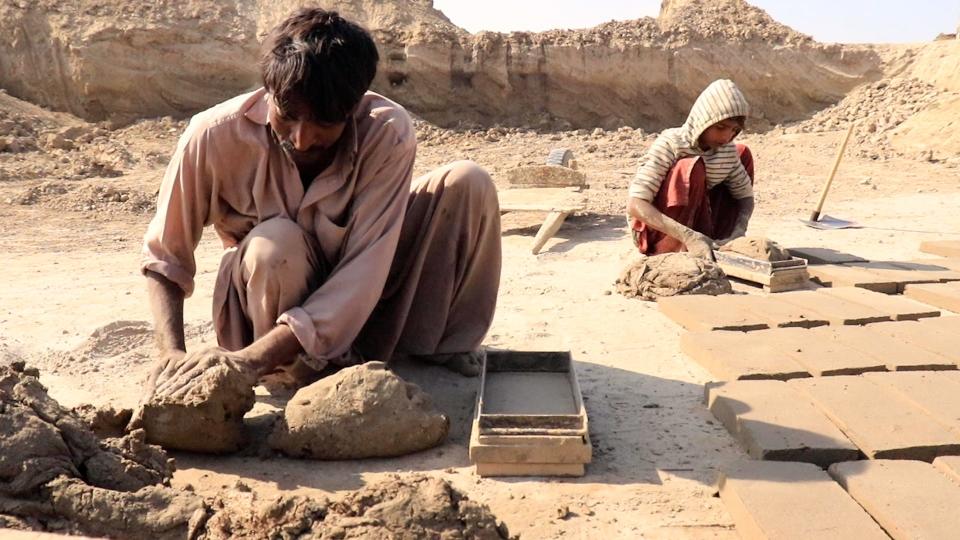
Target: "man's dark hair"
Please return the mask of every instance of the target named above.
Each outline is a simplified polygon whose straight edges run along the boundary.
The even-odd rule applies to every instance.
[[[310,120],[333,123],[344,121],[359,102],[374,79],[379,58],[376,46],[370,34],[359,26],[340,17],[338,13],[317,8],[305,8],[296,12],[271,30],[263,45],[260,66],[264,86],[274,96],[281,111],[287,111],[291,101],[302,102],[312,113]]]

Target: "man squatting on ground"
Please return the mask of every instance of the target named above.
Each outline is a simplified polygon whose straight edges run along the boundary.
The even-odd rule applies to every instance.
[[[745,234],[754,207],[753,190],[754,169],[752,156],[747,146],[731,142],[743,129],[749,110],[746,99],[734,83],[728,80],[717,80],[710,84],[697,98],[683,126],[663,131],[641,160],[629,190],[628,210],[634,241],[642,254],[651,255],[679,251],[684,248],[694,256],[713,260],[713,249]]]
[[[411,181],[416,145],[413,122],[401,106],[368,90],[377,70],[378,52],[369,33],[333,12],[305,8],[278,25],[265,41],[261,62],[263,88],[231,99],[195,116],[182,136],[162,181],[157,210],[145,236],[143,265],[161,353],[144,395],[180,393],[205,369],[225,359],[258,377],[289,385],[304,384],[329,364],[344,366],[370,359],[389,360],[395,353],[421,356],[466,374],[478,374],[479,346],[493,318],[501,269],[500,225],[497,193],[488,173],[470,161],[457,161]],[[219,347],[186,352],[182,301],[192,293],[196,268],[194,254],[204,227],[212,224],[225,248],[213,294],[213,320]]]

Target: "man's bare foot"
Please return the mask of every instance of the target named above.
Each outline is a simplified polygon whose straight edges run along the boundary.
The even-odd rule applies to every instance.
[[[467,377],[475,377],[480,375],[485,354],[485,350],[481,350],[457,353],[442,353],[426,355],[413,355],[416,359],[430,363],[443,366],[450,370]]]

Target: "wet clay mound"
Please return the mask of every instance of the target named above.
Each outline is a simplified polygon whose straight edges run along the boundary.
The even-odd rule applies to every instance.
[[[0,494],[11,496],[36,496],[43,485],[60,475],[79,479],[94,486],[121,491],[134,491],[145,486],[168,482],[173,472],[173,463],[160,449],[147,445],[142,431],[138,430],[122,438],[100,440],[79,416],[64,408],[47,395],[46,389],[20,363],[12,366],[0,366],[0,490]]]
[[[218,364],[206,369],[200,377],[193,381],[185,393],[177,396],[156,396],[143,405],[139,413],[140,422],[146,432],[148,441],[166,448],[208,453],[227,453],[239,450],[246,442],[243,415],[253,407],[255,400],[252,378],[224,358]]]
[[[754,259],[774,262],[787,260],[791,258],[790,252],[778,244],[764,237],[750,236],[738,238],[722,246],[719,250],[724,251],[738,253]]]
[[[379,361],[348,368],[299,390],[287,405],[284,416],[278,423],[269,439],[271,447],[291,456],[319,459],[351,459],[398,456],[426,449],[437,445],[445,439],[449,429],[449,419],[435,409],[429,396],[414,384],[405,382]]]
[[[633,126],[655,131],[682,122],[699,91],[715,78],[731,77],[743,88],[758,117],[776,123],[802,118],[839,99],[856,84],[879,77],[881,60],[874,50],[861,47],[822,46],[774,21],[742,0],[726,0],[720,5],[670,1],[661,18],[611,23],[585,30],[503,34],[488,32],[472,35],[454,26],[426,0],[343,0],[324,5],[368,26],[377,41],[383,58],[374,88],[435,123],[448,126],[463,121],[517,125],[546,121],[554,127]],[[162,115],[186,116],[257,85],[257,41],[277,21],[304,2],[222,2],[191,0],[184,5],[150,4],[129,1],[64,4],[47,1],[0,5],[0,35],[13,36],[0,44],[0,86],[19,97],[91,120],[114,118],[120,121]],[[169,61],[187,56],[191,62]]]
[[[615,283],[617,291],[628,298],[639,298],[652,301],[658,298],[686,294],[699,294],[718,295],[732,292],[731,284],[722,271],[714,262],[694,257],[685,252],[669,253],[641,258],[627,265]]]

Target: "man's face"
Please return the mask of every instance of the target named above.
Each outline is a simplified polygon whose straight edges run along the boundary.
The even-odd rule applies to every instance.
[[[321,153],[334,146],[342,134],[346,126],[346,122],[330,123],[311,120],[311,115],[307,107],[296,100],[292,100],[285,110],[281,110],[271,95],[268,116],[269,123],[285,148],[294,155],[309,155]]]
[[[706,129],[699,138],[699,143],[702,150],[710,150],[718,148],[731,142],[742,130],[741,124],[732,119],[727,119],[714,124]]]

